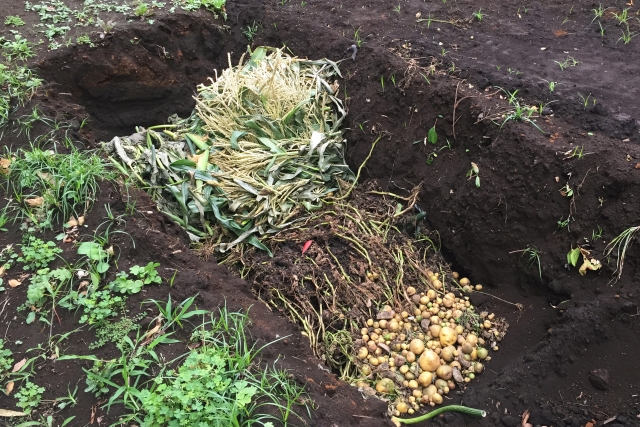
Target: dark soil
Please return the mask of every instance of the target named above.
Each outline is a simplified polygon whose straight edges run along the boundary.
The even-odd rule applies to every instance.
[[[82,128],[91,146],[113,135],[131,133],[135,125],[161,124],[170,113],[189,114],[194,87],[228,64],[227,53],[236,64],[247,43],[241,28],[255,21],[263,25],[254,45],[285,45],[298,56],[343,58],[341,92],[348,106],[348,160],[355,170],[365,158],[375,137],[384,135],[363,171],[363,178],[375,179],[385,188],[399,193],[423,183],[420,203],[431,229],[439,231],[446,258],[455,266],[497,297],[526,306],[523,312],[485,295],[475,294],[473,304],[507,318],[511,328],[482,376],[450,401],[488,410],[488,418],[478,421],[451,414],[431,422],[443,425],[520,426],[520,414],[529,409],[531,425],[584,427],[591,420],[598,425],[615,416],[608,426],[640,425],[639,317],[640,241],[629,248],[621,280],[612,280],[615,258],[608,263],[603,254],[606,244],[627,227],[640,225],[640,133],[639,74],[640,39],[616,43],[621,30],[611,13],[628,7],[635,18],[638,8],[616,0],[602,20],[606,37],[601,38],[591,10],[598,5],[591,2],[544,2],[519,11],[522,6],[482,2],[400,2],[399,12],[393,11],[397,4],[311,1],[299,3],[229,2],[227,32],[206,14],[160,16],[154,25],[124,24],[95,47],[74,47],[49,54],[42,53],[37,63],[50,88],[38,98],[47,114],[68,119],[91,118],[91,129]],[[134,249],[127,237],[119,240],[122,266],[158,261],[166,278],[178,270],[174,288],[157,287],[130,303],[138,311],[140,299],[173,297],[177,301],[200,291],[199,305],[210,309],[226,302],[232,309],[251,307],[252,332],[258,340],[268,341],[291,333],[291,337],[265,349],[265,364],[279,359],[308,390],[317,406],[309,425],[387,425],[384,402],[364,399],[358,391],[320,369],[299,329],[271,311],[251,294],[250,285],[213,262],[203,263],[185,246],[188,240],[178,226],[156,212],[150,199],[139,193],[136,215],[127,219],[126,231],[137,241]],[[525,123],[508,123],[502,128],[480,118],[507,107],[494,85],[519,94],[530,104],[552,101],[550,114],[536,121],[544,133]],[[46,332],[13,319],[15,309],[24,299],[24,287],[6,291],[9,302],[3,315],[8,340],[22,340],[25,350],[46,339]],[[84,383],[76,365],[46,360],[38,373],[38,383],[48,387],[45,399],[64,394],[67,384]],[[566,253],[578,244],[587,245],[605,267],[583,277],[566,266]],[[89,218],[88,231],[103,221],[105,202],[121,214],[125,204],[120,189],[105,184]],[[78,415],[73,425],[88,424],[95,399],[80,392],[80,403],[59,416]],[[83,353],[92,338],[87,330],[74,336],[63,353]],[[530,247],[541,249],[540,272],[517,252]],[[596,389],[589,372],[605,368],[609,374],[607,390]],[[358,27],[363,42],[354,61],[347,52]],[[473,162],[479,166],[481,187],[464,177]],[[435,122],[439,137],[436,146],[422,143]],[[22,9],[22,1],[8,0],[0,16]],[[14,229],[0,235],[2,245],[21,240]],[[581,63],[562,71],[557,63],[570,55]],[[415,22],[418,11],[424,19],[455,20],[455,24]],[[558,190],[568,183],[574,190],[573,203]],[[467,20],[481,7],[487,15],[480,22]],[[575,147],[584,147],[585,157],[566,158]],[[1,143],[15,147],[22,142],[7,134]],[[575,220],[568,229],[557,225],[570,214]],[[578,94],[595,98],[586,108]],[[544,80],[559,82],[552,94]],[[602,228],[602,239],[593,240],[592,232]],[[2,408],[13,406],[3,395]],[[631,31],[638,31],[637,21],[631,22]],[[434,63],[436,75],[427,74]],[[72,260],[73,248],[65,252]]]

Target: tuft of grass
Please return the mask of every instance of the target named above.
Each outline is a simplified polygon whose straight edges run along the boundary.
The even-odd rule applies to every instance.
[[[73,150],[68,154],[62,154],[32,146],[31,150],[20,150],[12,155],[15,159],[10,163],[10,171],[7,178],[8,188],[14,195],[17,201],[24,204],[24,211],[33,222],[44,228],[50,228],[55,220],[67,221],[72,215],[77,217],[82,216],[92,206],[97,194],[99,181],[103,179],[111,179],[112,173],[107,171],[107,164],[94,152]]]
[[[614,272],[614,276],[617,272],[617,280],[621,277],[626,256],[627,251],[636,235],[640,230],[640,226],[633,227],[629,227],[612,240],[605,249],[605,257],[609,257],[615,249],[617,257],[616,269]]]
[[[525,268],[531,268],[537,265],[540,280],[542,281],[541,262],[540,257],[543,252],[534,246],[530,246],[525,249],[509,252],[510,254],[517,253],[521,253],[521,258],[524,257],[527,259]]]
[[[253,21],[253,25],[248,25],[247,27],[243,29],[243,33],[247,38],[250,43],[253,43],[253,41],[255,37],[262,28],[262,25]]]
[[[561,70],[563,70],[569,66],[574,67],[579,64],[579,61],[578,61],[574,58],[570,56],[567,56],[562,62],[558,61],[553,61],[558,64]]]

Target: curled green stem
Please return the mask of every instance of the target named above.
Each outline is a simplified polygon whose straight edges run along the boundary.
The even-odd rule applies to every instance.
[[[415,424],[435,417],[445,412],[449,412],[450,411],[463,413],[471,416],[482,417],[486,417],[486,412],[482,410],[471,408],[465,406],[457,405],[451,405],[439,408],[433,411],[418,417],[406,419],[401,419],[396,417],[392,417],[392,420],[396,426],[400,426],[402,424]]]

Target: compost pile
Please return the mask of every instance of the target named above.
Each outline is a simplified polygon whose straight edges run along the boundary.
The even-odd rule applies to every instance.
[[[208,238],[220,253],[245,242],[267,251],[260,238],[284,229],[305,218],[309,212],[322,206],[322,199],[339,189],[340,183],[353,181],[353,175],[344,161],[344,145],[340,124],[346,114],[339,99],[334,96],[339,88],[335,78],[340,76],[338,65],[328,60],[309,61],[290,57],[280,50],[261,47],[252,52],[247,63],[228,68],[208,85],[199,85],[195,111],[189,118],[182,120],[175,116],[170,119],[171,124],[138,129],[137,133],[128,137],[116,137],[104,146],[122,172],[138,180],[149,191],[161,210],[188,230],[193,240]]]
[[[469,382],[484,369],[483,362],[490,360],[489,350],[498,351],[498,342],[504,337],[508,324],[489,313],[476,313],[467,294],[482,290],[482,285],[471,286],[469,279],[459,277],[444,261],[439,251],[437,233],[427,233],[420,225],[423,215],[416,203],[419,188],[407,197],[382,192],[370,181],[359,186],[351,198],[333,200],[298,227],[283,231],[269,240],[274,257],[271,263],[264,253],[251,248],[243,251],[239,248],[222,262],[238,265],[243,275],[251,279],[260,298],[302,326],[316,354],[342,378],[361,388],[364,393],[388,399],[391,413],[396,415],[411,414],[426,405],[433,406],[441,404],[445,395]]]

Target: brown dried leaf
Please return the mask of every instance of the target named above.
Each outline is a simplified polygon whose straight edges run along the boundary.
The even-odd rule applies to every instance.
[[[0,158],[0,173],[5,174],[3,175],[8,175],[10,171],[10,168],[11,160],[4,158]]]
[[[21,285],[22,283],[19,281],[15,279],[12,279],[8,281],[9,286],[13,288],[14,288]]]
[[[7,396],[10,395],[13,390],[15,383],[12,381],[11,381],[7,383],[5,389],[5,393]]]
[[[3,266],[1,267],[0,268],[0,278],[1,278],[6,274],[6,270],[4,266]]]
[[[0,417],[11,417],[22,416],[26,416],[27,414],[23,412],[11,411],[13,410],[0,409]]]
[[[78,225],[78,221],[73,217],[70,217],[70,218],[67,224],[68,227],[76,227]]]
[[[85,217],[84,216],[80,216],[77,221],[80,226],[84,225],[85,219]]]
[[[26,364],[27,360],[26,357],[15,364],[12,370],[12,372],[16,372],[18,371]]]
[[[38,207],[43,205],[44,203],[44,198],[42,197],[38,197],[34,198],[25,200],[25,203],[30,207]]]
[[[562,29],[558,29],[560,30],[554,30],[553,33],[556,37],[562,37],[568,35],[568,32]]]

